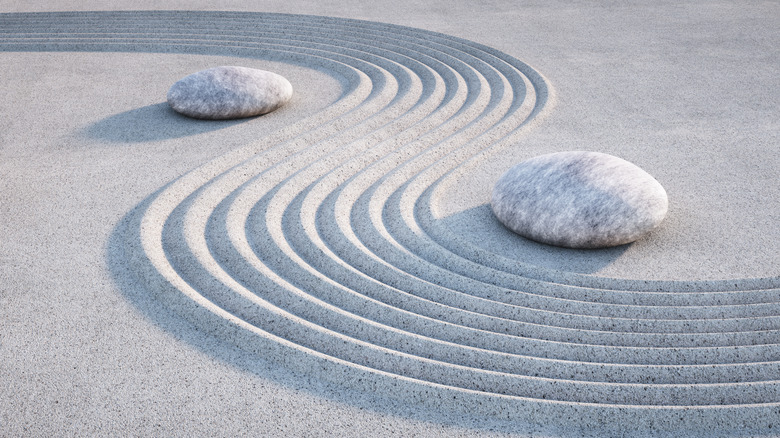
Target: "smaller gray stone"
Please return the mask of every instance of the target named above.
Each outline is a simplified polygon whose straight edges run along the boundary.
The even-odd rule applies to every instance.
[[[187,76],[173,84],[167,95],[168,103],[175,111],[194,118],[205,119],[231,119],[255,116],[268,113],[277,109],[290,100],[293,90],[289,81],[280,75],[267,71],[243,67],[229,66],[222,66],[208,69]]]
[[[668,208],[667,194],[659,182],[634,164],[607,154],[592,152],[575,151],[548,154],[532,158],[511,168],[499,179],[492,193],[491,207],[498,220],[512,231],[537,242],[572,248],[602,248],[633,242],[658,226],[665,216]]]

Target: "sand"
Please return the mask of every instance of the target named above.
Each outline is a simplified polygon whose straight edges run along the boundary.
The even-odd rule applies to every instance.
[[[0,52],[4,98],[0,106],[0,376],[0,423],[3,436],[99,435],[482,436],[655,436],[770,435],[780,424],[778,271],[780,231],[778,124],[779,7],[774,3],[552,4],[405,2],[381,8],[357,2],[243,4],[137,3],[122,7],[130,13],[2,14]],[[670,197],[669,214],[658,229],[631,245],[596,251],[562,249],[534,243],[508,232],[488,212],[491,186],[513,164],[535,155],[566,150],[594,150],[632,161],[660,181]],[[190,120],[168,109],[164,96],[172,83],[193,71],[235,64],[278,72],[291,81],[296,93],[288,106],[259,118],[221,122]],[[50,2],[41,6],[0,3],[0,12],[119,10],[102,2]],[[233,10],[229,13],[133,12],[151,9]],[[342,18],[249,14],[253,11]]]

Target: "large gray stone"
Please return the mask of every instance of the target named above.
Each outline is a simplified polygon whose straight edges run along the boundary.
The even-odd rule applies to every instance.
[[[523,236],[542,243],[573,248],[596,248],[620,245],[635,241],[657,226],[665,217],[668,206],[667,194],[658,181],[637,166],[622,159],[604,153],[576,151],[547,154],[532,158],[513,167],[502,176],[494,187],[491,204],[494,214],[506,227]]]
[[[284,77],[268,71],[234,66],[220,66],[201,71],[182,78],[171,87],[167,95],[168,102],[175,111],[188,116],[201,119],[231,119],[249,117],[268,113],[277,109],[287,102],[292,96],[292,86]]]

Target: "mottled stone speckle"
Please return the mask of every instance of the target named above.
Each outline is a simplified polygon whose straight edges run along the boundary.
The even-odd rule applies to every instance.
[[[283,76],[267,71],[237,66],[222,66],[208,69],[187,76],[173,84],[167,95],[168,102],[175,111],[188,116],[201,119],[231,119],[255,116],[273,111],[285,104],[292,96],[292,86]]]
[[[523,236],[542,243],[573,248],[595,248],[615,246],[635,241],[660,224],[667,212],[668,200],[664,188],[650,175],[635,165],[619,158],[604,153],[576,151],[547,154],[530,159],[513,167],[500,178],[493,190],[491,204],[494,214],[506,227]]]

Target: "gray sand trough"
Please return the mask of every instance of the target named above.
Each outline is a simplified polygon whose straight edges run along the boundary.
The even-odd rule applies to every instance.
[[[778,5],[756,3],[731,11],[729,4],[675,4],[629,8],[491,5],[466,13],[460,1],[446,9],[363,11],[343,1],[341,8],[269,6],[269,12],[305,12],[314,16],[242,12],[80,12],[0,15],[0,56],[10,68],[0,76],[9,95],[1,106],[3,247],[0,251],[0,371],[8,383],[0,389],[0,420],[7,435],[93,434],[192,435],[280,434],[366,436],[538,434],[555,436],[765,434],[780,426],[780,362],[778,129]],[[669,215],[658,229],[631,245],[598,251],[555,249],[511,235],[488,213],[491,185],[514,163],[541,153],[583,149],[612,153],[635,163],[660,180],[670,196]],[[289,79],[297,93],[285,107],[256,119],[222,122],[188,120],[165,107],[165,92],[179,77],[214,65],[240,65],[276,72]]]

